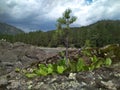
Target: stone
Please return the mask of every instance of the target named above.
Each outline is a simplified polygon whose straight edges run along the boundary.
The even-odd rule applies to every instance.
[[[117,88],[116,88],[114,83],[111,81],[106,81],[108,82],[101,81],[102,84],[105,85],[106,88],[109,89],[113,90],[117,90]]]
[[[74,79],[75,81],[76,77],[76,73],[70,73],[69,75],[69,79]]]
[[[2,41],[2,44],[0,41],[0,90],[29,90],[27,89],[36,90],[107,90],[105,89],[112,90],[119,90],[120,88],[120,83],[119,85],[120,79],[120,63],[119,61],[120,59],[115,62],[118,62],[109,67],[104,67],[96,69],[92,71],[76,72],[67,73],[58,75],[58,74],[53,75],[36,77],[31,79],[26,78],[25,75],[26,71],[23,71],[26,69],[28,70],[29,68],[36,67],[39,63],[43,63],[50,62],[50,63],[54,62],[60,58],[60,54],[56,54],[60,51],[59,50],[55,51],[55,49],[50,49],[52,48],[47,49],[34,46],[26,44],[20,42],[12,44],[8,42]],[[77,54],[78,54],[77,50],[73,51],[68,51],[70,52],[69,57],[77,59]],[[15,72],[15,68],[20,68],[20,72],[18,73]],[[82,52],[79,52],[80,56],[84,56],[80,53]],[[117,46],[115,45],[115,47],[119,47]]]

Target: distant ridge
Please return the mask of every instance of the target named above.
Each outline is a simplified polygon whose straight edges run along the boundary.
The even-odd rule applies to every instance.
[[[17,34],[24,33],[24,31],[11,25],[4,23],[0,22],[0,34],[8,34],[13,35]]]
[[[102,20],[90,25],[81,27],[74,27],[70,28],[68,35],[69,39],[69,46],[74,47],[80,47],[84,46],[87,41],[90,43],[90,46],[95,47],[100,47],[111,44],[120,44],[120,20]],[[40,31],[30,32],[28,33],[10,36],[11,35],[0,35],[0,39],[6,39],[7,41],[14,42],[23,42],[29,44],[40,46],[47,47],[61,47],[65,46],[65,41],[64,43],[65,37],[64,30],[58,30],[62,32],[61,34],[57,33],[56,34],[56,30],[47,31],[47,32],[42,31],[38,30]]]

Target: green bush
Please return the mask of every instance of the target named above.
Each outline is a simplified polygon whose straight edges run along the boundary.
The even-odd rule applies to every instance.
[[[65,61],[66,62],[65,58],[61,60],[59,60],[59,62],[55,64],[46,64],[48,65],[43,64],[39,64],[38,67],[39,68],[34,69],[33,72],[28,72],[24,75],[27,76],[25,77],[32,78],[36,76],[46,76],[52,74],[63,74],[65,72],[77,72],[89,70],[93,70],[97,68],[99,68],[103,66],[107,66],[107,67],[111,65],[112,64],[112,60],[110,58],[106,58],[106,59],[98,57],[95,55],[91,56],[90,59],[91,63],[87,65],[83,59],[81,58],[78,59],[78,61],[68,60],[69,62],[68,61],[69,66],[66,66],[66,65]]]

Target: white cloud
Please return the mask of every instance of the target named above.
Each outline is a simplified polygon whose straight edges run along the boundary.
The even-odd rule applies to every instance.
[[[6,20],[10,20],[9,22],[21,23],[21,28],[23,23],[23,27],[25,27],[25,25],[23,22],[28,23],[30,25],[37,26],[34,24],[38,24],[45,25],[46,22],[47,24],[47,20],[50,23],[54,22],[53,25],[54,25],[57,18],[61,16],[65,9],[70,8],[72,9],[73,13],[73,15],[77,16],[78,18],[75,24],[73,25],[79,25],[77,26],[83,25],[87,25],[102,19],[120,19],[120,14],[119,10],[120,6],[120,0],[0,0],[0,16],[5,15]],[[2,19],[4,22],[4,18],[1,18],[0,18],[0,20]],[[30,28],[28,27],[26,26],[26,28]],[[92,1],[94,2],[91,2]]]

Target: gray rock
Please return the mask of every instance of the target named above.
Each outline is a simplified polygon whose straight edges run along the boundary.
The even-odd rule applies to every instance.
[[[32,79],[30,79],[26,78],[24,73],[22,72],[23,68],[28,68],[26,67],[31,66],[32,63],[45,62],[44,60],[47,60],[51,58],[56,55],[56,51],[54,51],[55,49],[52,51],[48,51],[53,49],[43,49],[42,47],[42,50],[38,47],[33,46],[22,43],[16,43],[12,44],[7,42],[0,42],[0,90],[42,90],[119,90],[120,88],[120,83],[119,85],[120,79],[120,63],[115,64],[108,68],[109,67],[105,67],[101,68],[91,71],[87,71],[75,73],[71,73],[67,75],[66,74],[60,75],[50,75],[45,77],[41,76],[42,77],[36,77]],[[20,73],[15,72],[15,68],[16,68],[19,67],[21,71],[20,72]],[[53,62],[52,60],[57,60],[53,58],[53,59],[50,60]]]

